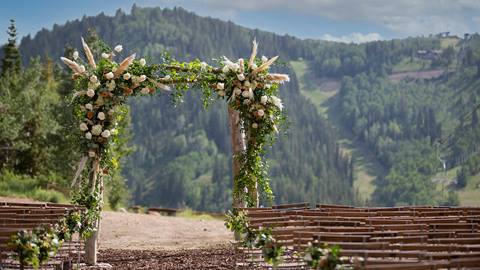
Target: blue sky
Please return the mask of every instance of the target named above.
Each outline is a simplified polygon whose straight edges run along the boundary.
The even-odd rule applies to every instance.
[[[20,37],[29,34],[33,35],[42,28],[51,29],[54,24],[63,24],[68,20],[78,19],[84,15],[91,16],[102,12],[112,16],[119,7],[128,13],[132,5],[170,7],[179,6],[203,16],[208,16],[232,21],[243,26],[275,32],[281,34],[288,34],[302,38],[324,39],[349,42],[363,42],[372,40],[398,38],[409,36],[425,35],[446,31],[461,35],[466,32],[480,32],[480,0],[353,0],[188,0],[139,0],[135,1],[119,0],[83,0],[79,1],[55,0],[2,0],[2,7],[0,11],[0,29],[7,28],[11,17],[15,19]],[[2,30],[0,34],[0,43],[6,43],[7,34]]]

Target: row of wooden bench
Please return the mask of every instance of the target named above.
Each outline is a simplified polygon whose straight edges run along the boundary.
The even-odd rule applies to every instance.
[[[12,257],[13,253],[8,244],[12,236],[16,234],[20,231],[31,231],[34,229],[42,227],[50,227],[55,225],[71,211],[78,210],[84,210],[84,208],[79,206],[66,204],[40,203],[22,203],[0,202],[0,269],[34,269],[30,266],[21,266],[17,260]],[[58,253],[42,265],[42,269],[72,269],[72,265],[73,261],[79,262],[84,253],[83,249],[83,245],[79,240],[77,235],[71,241],[63,243]]]
[[[303,252],[310,243],[315,241],[340,246],[342,259],[346,263],[353,263],[360,269],[382,269],[386,265],[391,269],[438,269],[453,267],[476,267],[480,268],[480,208],[470,207],[404,207],[386,208],[382,207],[372,208],[357,208],[345,206],[321,204],[310,210],[308,203],[280,205],[269,208],[245,208],[251,226],[255,229],[262,227],[269,227],[279,244],[288,248],[281,269],[305,269],[305,264],[299,259],[293,259],[286,255],[296,252]],[[238,266],[269,268],[262,263],[260,251],[240,249],[247,256]]]

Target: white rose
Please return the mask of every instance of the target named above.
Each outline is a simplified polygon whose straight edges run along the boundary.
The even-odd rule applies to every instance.
[[[235,72],[237,72],[240,68],[239,64],[235,63],[232,63],[230,67],[231,70]]]
[[[93,96],[94,98],[95,93],[96,92],[92,89],[88,89],[86,93],[88,97],[92,98]]]
[[[85,108],[89,110],[93,110],[93,105],[89,103],[88,102],[85,106]]]
[[[92,131],[91,131],[93,135],[97,136],[101,134],[102,132],[102,126],[100,125],[95,125],[92,127]]]
[[[104,130],[101,134],[102,137],[106,138],[110,137],[111,134],[109,130]]]
[[[268,58],[266,56],[262,56],[261,59],[262,62],[264,63],[268,61]]]
[[[98,81],[98,77],[97,79],[96,75],[92,75],[90,78],[90,82],[95,83]]]
[[[147,78],[146,75],[142,75],[138,78],[138,82],[144,82],[146,79]]]
[[[115,111],[111,109],[108,111],[108,115],[112,116],[114,112]]]
[[[228,65],[226,65],[222,68],[222,72],[224,73],[228,73],[230,69]]]
[[[92,136],[93,135],[89,132],[85,133],[85,138],[89,140],[91,140]]]
[[[222,97],[225,96],[225,91],[221,90],[223,91],[219,91],[218,94],[218,95]]]
[[[208,66],[206,62],[202,62],[200,63],[201,69],[201,70],[205,70],[207,67]]]
[[[119,53],[123,50],[123,46],[122,45],[118,45],[116,46],[115,46],[114,50]]]
[[[130,72],[129,74],[128,72],[124,74],[123,77],[124,80],[129,80],[131,77]]]
[[[246,81],[244,81],[243,85],[247,87],[250,87],[250,83],[247,79]]]
[[[240,88],[236,87],[235,89],[234,87],[234,91],[235,95],[240,95],[242,92]]]
[[[265,96],[261,96],[261,102],[264,106],[267,102],[268,100],[268,97],[264,95]]]
[[[275,96],[272,96],[271,99],[272,103],[278,108],[281,110],[283,109],[283,107],[282,100],[279,98]]]
[[[217,83],[216,88],[218,90],[223,90],[224,88],[224,83]]]
[[[265,113],[263,113],[265,112],[261,109],[257,111],[257,115],[260,117],[263,117]]]
[[[243,102],[244,105],[249,105],[251,101],[249,99],[245,99]]]
[[[114,77],[114,76],[113,72],[109,72],[105,74],[105,78],[109,80],[113,79]]]
[[[80,65],[79,67],[79,71],[82,73],[86,72],[84,71],[86,70],[84,65]]]
[[[248,98],[253,99],[254,98],[254,94],[252,89],[250,87],[248,90]]]
[[[150,92],[148,87],[145,87],[141,89],[141,93],[144,94],[148,94]]]
[[[257,66],[254,62],[251,67],[253,70],[257,69]]]
[[[81,123],[79,127],[81,131],[87,131],[88,129],[88,127],[86,123]]]
[[[247,91],[243,91],[242,94],[243,97],[248,98],[249,96],[249,92]]]
[[[73,54],[73,59],[76,60],[79,58],[79,54],[78,51],[74,51]]]
[[[257,129],[258,128],[258,124],[257,123],[253,123],[252,126],[252,128]]]
[[[101,120],[105,120],[105,116],[104,112],[99,112],[97,116],[97,118]]]
[[[237,76],[238,80],[243,81],[245,80],[245,76],[242,72],[242,74],[238,74]]]
[[[91,157],[92,158],[96,156],[96,153],[93,151],[89,151],[88,153],[89,157]]]
[[[166,80],[170,80],[171,78],[171,76],[169,75],[167,75],[163,78]]]
[[[104,53],[101,54],[101,57],[106,59],[110,57],[110,54],[104,52]]]
[[[139,61],[139,62],[141,66],[145,66],[146,64],[146,60],[143,58],[142,57]]]

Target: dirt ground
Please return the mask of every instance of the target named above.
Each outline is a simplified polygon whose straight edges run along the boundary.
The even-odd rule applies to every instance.
[[[113,212],[103,212],[100,231],[100,249],[119,249],[142,250],[174,250],[183,249],[202,248],[227,244],[233,239],[232,234],[226,229],[222,220],[206,220],[195,218],[173,217],[156,215]]]

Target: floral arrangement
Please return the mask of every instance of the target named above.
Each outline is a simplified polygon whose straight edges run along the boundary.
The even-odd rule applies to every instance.
[[[38,228],[31,231],[27,231],[23,230],[12,236],[8,244],[8,245],[14,253],[14,258],[18,260],[21,266],[31,265],[35,268],[37,268],[56,254],[59,249],[64,242],[70,240],[73,234],[80,232],[82,227],[81,220],[81,213],[78,211],[72,211],[58,223],[51,227],[47,226]]]
[[[110,145],[118,134],[116,123],[119,106],[125,103],[129,96],[152,94],[158,89],[171,91],[169,84],[175,84],[176,91],[172,92],[175,98],[181,97],[189,87],[202,89],[205,105],[216,98],[226,99],[230,107],[239,112],[241,121],[238,123],[246,138],[246,148],[238,158],[241,164],[240,172],[234,181],[234,196],[241,199],[251,206],[258,201],[245,190],[256,190],[257,183],[267,198],[272,198],[272,192],[268,184],[267,163],[262,159],[265,144],[273,141],[279,125],[284,120],[282,100],[277,96],[279,84],[290,80],[288,75],[269,73],[269,69],[278,57],[269,59],[264,56],[260,59],[256,57],[258,44],[254,41],[252,54],[248,60],[238,59],[235,63],[224,57],[219,63],[219,67],[215,68],[197,60],[190,62],[178,62],[169,58],[164,58],[161,64],[147,65],[145,58],[137,60],[134,53],[118,63],[114,57],[124,49],[120,44],[112,50],[104,45],[101,58],[97,63],[89,46],[82,37],[82,41],[86,62],[79,57],[78,51],[73,52],[72,59],[60,58],[73,72],[72,78],[75,82],[75,89],[72,97],[76,115],[79,120],[78,128],[85,155],[74,181],[78,178],[86,163],[86,158],[99,159],[102,164],[98,170],[98,175],[108,175],[110,167],[115,165],[109,153]]]
[[[278,125],[282,123],[284,119],[282,100],[278,97],[278,85],[289,81],[289,76],[285,74],[268,73],[271,65],[277,60],[278,56],[269,59],[265,56],[257,58],[257,50],[258,44],[254,40],[251,57],[247,61],[241,58],[234,62],[225,57],[221,63],[222,72],[218,77],[218,81],[216,85],[217,94],[227,100],[230,107],[239,112],[241,121],[240,125],[245,134],[246,140],[246,149],[239,157],[241,165],[240,171],[234,182],[234,197],[243,197],[248,206],[256,206],[257,200],[248,195],[245,190],[256,190],[257,183],[263,193],[270,200],[273,195],[268,183],[267,164],[262,158],[265,144],[273,142],[274,134],[278,133]]]

